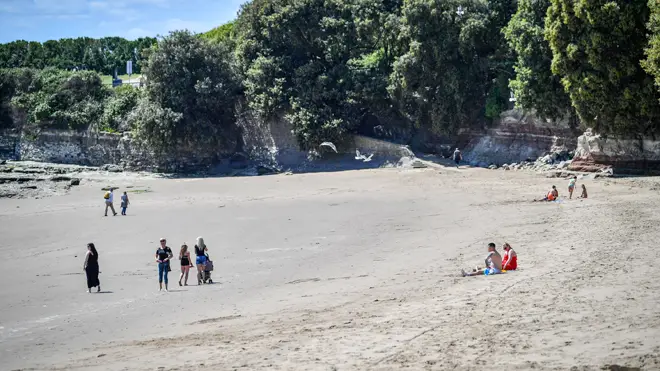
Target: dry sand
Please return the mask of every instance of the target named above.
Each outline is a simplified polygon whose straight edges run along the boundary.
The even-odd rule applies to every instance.
[[[140,179],[119,177],[114,180],[121,192],[131,185],[129,216],[102,217],[102,182],[85,182],[66,195],[39,199],[0,199],[0,266],[5,279],[0,289],[0,369],[181,370],[273,369],[308,370],[487,369],[491,370],[566,369],[660,369],[660,230],[660,199],[654,179],[586,181],[591,199],[532,204],[554,182],[564,194],[567,182],[528,173],[449,168],[412,170],[389,169],[303,175],[206,179]],[[197,235],[204,235],[216,268],[214,285],[178,287],[178,262],[172,265],[170,293],[158,292],[154,254],[159,236],[164,236],[175,251],[183,241],[192,246]],[[520,270],[495,277],[458,278],[459,269],[482,263],[488,241],[509,242],[519,254]],[[87,294],[82,266],[86,242],[96,242],[100,255],[102,294]]]

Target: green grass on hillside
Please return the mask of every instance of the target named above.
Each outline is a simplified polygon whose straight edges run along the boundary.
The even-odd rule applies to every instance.
[[[101,77],[103,84],[111,85],[112,83],[113,76],[111,75],[102,75]],[[119,75],[118,78],[122,80],[124,83],[128,83],[129,79],[129,75]],[[135,74],[131,75],[131,82],[137,82],[141,76],[140,74]]]

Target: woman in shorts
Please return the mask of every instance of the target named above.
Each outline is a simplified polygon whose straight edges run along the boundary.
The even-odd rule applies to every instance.
[[[577,180],[577,176],[575,176],[569,180],[568,190],[569,194],[569,199],[572,199],[572,195],[574,191],[576,184]]]
[[[197,242],[195,246],[196,264],[198,273],[197,276],[198,281],[198,285],[201,285],[203,283],[204,271],[207,258],[205,252],[208,250],[204,242],[203,237],[198,237]]]
[[[185,276],[184,284],[185,286],[189,285],[187,284],[189,273],[190,268],[193,267],[187,245],[184,243],[181,247],[179,257],[180,262],[181,266],[181,272],[179,280],[179,286],[182,286],[182,280]]]

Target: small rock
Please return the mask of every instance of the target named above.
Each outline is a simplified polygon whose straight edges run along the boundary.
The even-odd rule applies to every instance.
[[[101,165],[100,169],[105,171],[112,172],[123,172],[123,168],[121,166],[113,164],[107,164],[102,166]]]
[[[72,178],[70,182],[70,186],[76,186],[80,185],[80,179],[76,178]]]
[[[414,160],[412,163],[412,167],[415,168],[427,168],[428,166],[426,164],[419,160]]]
[[[5,165],[6,164],[6,160],[0,160],[0,165]]]
[[[494,164],[492,166],[491,164],[488,168],[491,170],[495,170],[498,169],[498,166]]]
[[[258,165],[260,166],[257,166],[257,174],[260,175],[265,175],[278,173],[279,172],[275,169],[271,167],[262,165]]]
[[[72,178],[68,176],[64,176],[58,175],[60,176],[54,176],[50,178],[50,180],[55,182],[66,181],[71,181],[72,179]]]

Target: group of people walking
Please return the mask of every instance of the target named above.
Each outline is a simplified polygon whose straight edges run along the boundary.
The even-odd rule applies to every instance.
[[[108,210],[109,208],[112,212],[115,217],[117,214],[114,207],[114,188],[110,188],[104,195],[105,209],[105,216],[109,215],[108,214]],[[124,192],[121,197],[121,214],[125,216],[128,206],[130,203],[127,193],[128,192]]]
[[[207,284],[212,284],[211,273],[213,270],[213,263],[210,259],[208,253],[208,248],[205,244],[203,237],[198,237],[194,248],[195,256],[195,263],[197,270],[197,281],[198,285]],[[163,290],[168,291],[168,274],[171,270],[171,262],[173,255],[171,248],[167,246],[167,242],[165,238],[159,240],[160,245],[154,254],[158,269],[159,291]],[[92,242],[87,245],[88,250],[86,254],[83,268],[86,274],[88,290],[90,294],[93,287],[97,287],[97,292],[101,292],[99,277],[99,265],[98,261],[99,253]],[[180,262],[181,271],[178,282],[179,286],[188,286],[189,270],[194,267],[192,259],[188,247],[184,242],[181,247],[179,252],[178,259]]]
[[[204,241],[203,237],[198,237],[194,248],[195,254],[195,262],[197,269],[197,285],[208,284],[212,284],[211,273],[213,269],[213,264],[208,255],[208,249]],[[164,283],[165,291],[168,291],[168,274],[171,270],[170,266],[173,255],[172,250],[167,246],[165,238],[160,238],[160,246],[156,251],[155,258],[158,265],[159,288],[162,292]],[[178,282],[179,286],[188,286],[189,272],[193,265],[188,246],[184,243],[180,248],[178,258],[180,262],[181,271]]]

